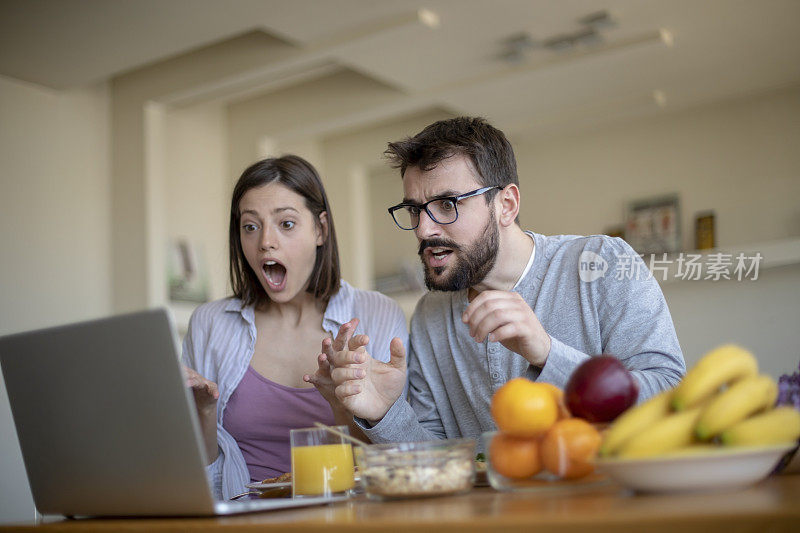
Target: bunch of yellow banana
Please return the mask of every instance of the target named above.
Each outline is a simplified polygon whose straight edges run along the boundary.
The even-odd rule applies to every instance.
[[[791,407],[773,407],[779,391],[772,377],[758,374],[758,364],[752,353],[736,345],[724,345],[709,352],[694,366],[674,389],[659,394],[642,404],[631,408],[622,414],[606,432],[599,455],[632,458],[686,453],[687,449],[712,450],[718,442],[726,446],[746,446],[790,443],[800,438],[800,412]]]

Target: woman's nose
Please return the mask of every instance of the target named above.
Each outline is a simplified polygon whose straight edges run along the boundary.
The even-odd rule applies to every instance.
[[[264,228],[261,234],[260,243],[260,247],[262,251],[265,251],[277,248],[277,244],[276,233],[269,228]]]

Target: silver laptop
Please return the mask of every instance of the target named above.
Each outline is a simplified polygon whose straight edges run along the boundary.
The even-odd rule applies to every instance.
[[[174,326],[166,310],[160,309],[7,336],[0,339],[0,360],[29,482],[38,512],[71,516],[194,516],[243,513],[329,503],[335,499],[321,498],[215,501],[207,481],[202,438],[190,390],[185,387],[178,356]]]

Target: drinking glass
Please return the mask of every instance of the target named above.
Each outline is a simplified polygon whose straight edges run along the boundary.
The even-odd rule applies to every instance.
[[[321,496],[332,496],[349,495],[354,486],[354,467],[352,445],[340,436],[321,428],[306,428],[290,430],[292,481],[292,497]],[[341,432],[349,434],[347,426],[333,426]]]

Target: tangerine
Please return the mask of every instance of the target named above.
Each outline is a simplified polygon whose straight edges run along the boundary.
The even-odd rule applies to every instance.
[[[522,437],[537,437],[546,432],[558,418],[558,406],[554,395],[550,388],[541,383],[536,383],[521,377],[510,380],[496,391],[492,398],[491,405],[491,413],[499,429],[503,432],[513,436]]]
[[[492,468],[501,475],[515,479],[523,479],[537,474],[542,468],[538,441],[534,439],[516,437],[498,432],[492,439],[489,449],[489,460]]]
[[[568,418],[556,422],[545,435],[541,442],[540,449],[543,467],[550,472],[564,479],[574,479],[586,476],[594,471],[593,460],[596,456],[602,441],[602,437],[598,430],[585,420],[578,418]]]
[[[552,392],[556,400],[558,408],[558,420],[571,417],[571,414],[568,409],[565,402],[564,397],[564,393],[562,389],[550,383],[544,382],[537,382],[546,387]]]

